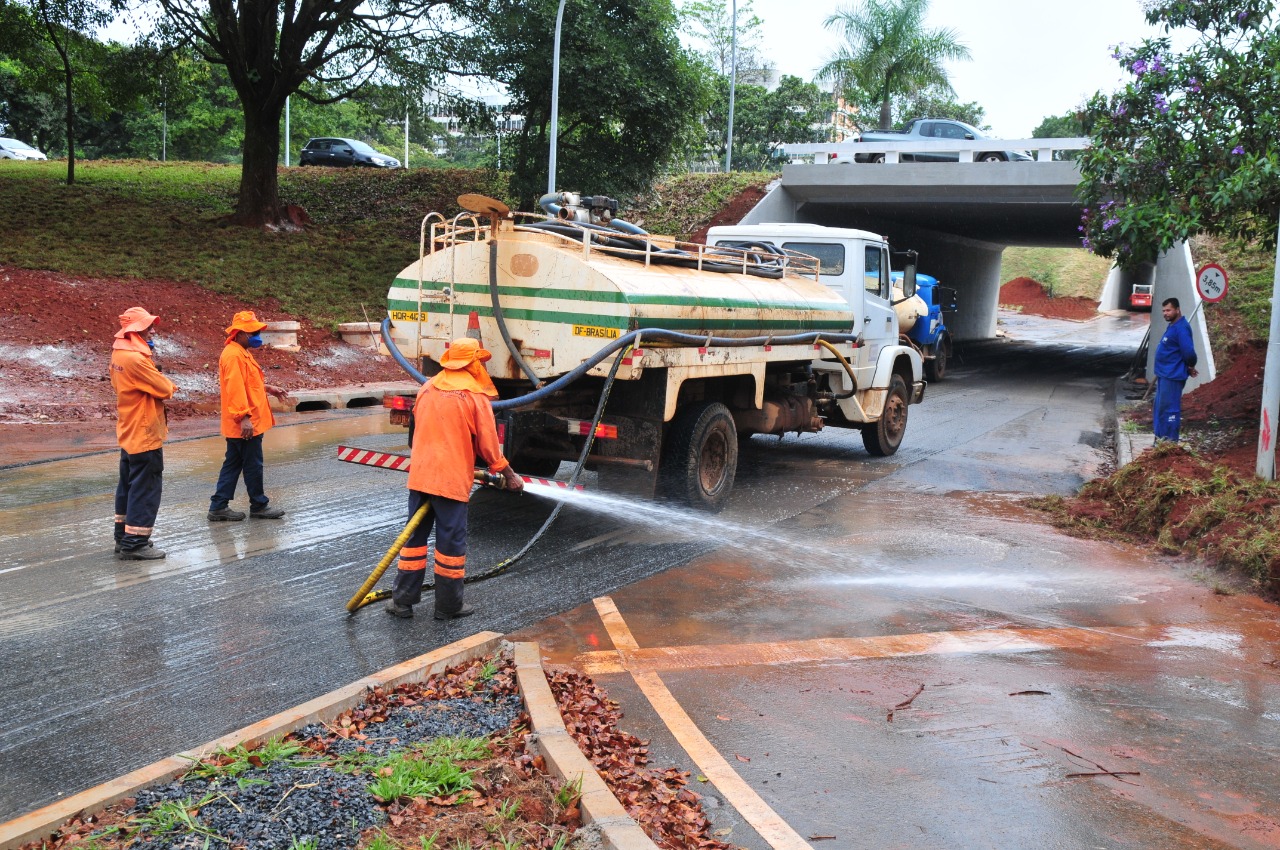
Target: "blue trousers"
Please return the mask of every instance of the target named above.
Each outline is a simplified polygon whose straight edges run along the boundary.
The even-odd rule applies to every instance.
[[[159,449],[133,454],[120,450],[119,476],[115,499],[115,541],[122,551],[134,551],[148,544],[158,512],[162,495],[163,449]]]
[[[1153,430],[1156,438],[1178,442],[1180,438],[1181,406],[1181,398],[1186,381],[1157,377],[1153,413]]]
[[[423,504],[430,504],[427,514],[401,550],[392,595],[397,605],[410,606],[420,602],[428,558],[428,542],[433,526],[436,530],[434,569],[434,592],[436,610],[453,614],[462,607],[465,574],[468,503],[410,489],[408,503],[408,517],[412,517]]]
[[[262,442],[263,434],[248,439],[226,438],[227,447],[225,458],[220,473],[215,493],[212,497],[209,510],[214,511],[224,509],[234,497],[238,480],[243,476],[246,490],[249,496],[251,509],[258,510],[266,507],[270,501],[264,492],[263,478],[264,466]]]

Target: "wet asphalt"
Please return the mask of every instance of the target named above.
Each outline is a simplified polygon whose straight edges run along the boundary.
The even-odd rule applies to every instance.
[[[963,346],[949,376],[912,409],[906,442],[893,458],[870,459],[853,431],[744,443],[735,495],[717,520],[650,515],[625,503],[569,507],[535,549],[508,573],[466,590],[479,613],[465,621],[395,620],[372,608],[348,618],[343,607],[405,521],[402,474],[342,464],[333,457],[336,443],[395,448],[405,437],[377,412],[360,412],[274,430],[266,440],[268,493],[290,513],[283,521],[208,524],[204,515],[223,452],[221,439],[184,441],[166,448],[166,489],[155,540],[171,557],[147,563],[113,561],[110,550],[115,457],[100,455],[0,471],[0,677],[0,819],[13,817],[484,628],[540,641],[548,660],[590,670],[627,711],[628,730],[652,739],[654,762],[687,768],[725,839],[753,849],[768,846],[677,744],[628,671],[656,671],[697,726],[766,803],[816,847],[1267,847],[1280,845],[1280,787],[1274,770],[1280,713],[1274,609],[1246,596],[1217,596],[1194,578],[1195,565],[1057,533],[1019,502],[1026,495],[1067,494],[1107,467],[1115,378],[1127,369],[1146,317],[1112,316],[1088,323],[1048,322],[1002,313],[1002,329],[1020,337]],[[548,499],[483,490],[472,501],[469,570],[485,569],[520,548],[553,508]],[[619,658],[592,599],[611,597],[643,652]],[[1098,768],[1139,775],[1066,777]]]

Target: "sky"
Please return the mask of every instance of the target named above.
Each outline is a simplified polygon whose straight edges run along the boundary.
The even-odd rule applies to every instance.
[[[971,61],[949,63],[948,70],[959,102],[976,102],[983,107],[993,136],[1012,139],[1027,138],[1045,117],[1072,111],[1097,90],[1112,91],[1122,86],[1124,74],[1110,53],[1117,43],[1133,44],[1163,34],[1146,24],[1138,0],[933,0],[926,26],[953,29],[972,54]],[[839,36],[822,25],[835,10],[853,5],[848,0],[752,0],[755,13],[762,21],[762,54],[782,72],[808,80],[839,47]]]

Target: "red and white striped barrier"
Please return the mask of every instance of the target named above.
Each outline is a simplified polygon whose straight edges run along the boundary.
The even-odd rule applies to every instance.
[[[338,460],[353,463],[406,472],[410,470],[410,457],[404,454],[375,451],[340,445],[336,448]],[[534,484],[558,489],[572,489],[578,491],[585,491],[584,485],[576,484],[570,488],[568,482],[525,475],[521,474],[521,479],[527,484]]]
[[[339,445],[337,449],[339,460],[359,464],[391,469],[408,472],[410,465],[410,459],[408,455],[367,450],[354,447]]]

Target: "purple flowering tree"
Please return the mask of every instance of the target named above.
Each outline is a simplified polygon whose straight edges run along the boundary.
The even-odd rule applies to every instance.
[[[1092,146],[1081,154],[1082,244],[1096,253],[1114,258],[1123,265],[1152,260],[1161,252],[1200,232],[1254,240],[1274,248],[1280,203],[1280,69],[1280,31],[1275,23],[1273,0],[1155,0],[1147,5],[1147,20],[1169,31],[1186,27],[1199,31],[1200,37],[1185,53],[1174,54],[1168,37],[1147,40],[1138,46],[1118,46],[1113,55],[1130,77],[1124,88],[1111,94],[1097,93],[1086,106],[1086,119],[1091,125]]]

